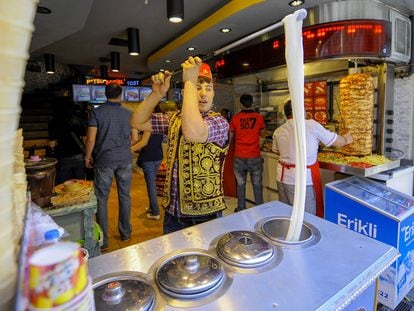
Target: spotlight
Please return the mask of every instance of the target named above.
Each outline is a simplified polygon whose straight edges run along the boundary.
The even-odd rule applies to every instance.
[[[120,70],[120,53],[118,52],[111,52],[110,57],[111,55],[111,71],[115,72],[119,72]]]
[[[48,74],[54,74],[55,72],[55,61],[54,54],[45,54],[44,57],[45,65],[45,69]]]
[[[289,5],[293,7],[296,7],[301,5],[305,3],[305,0],[293,0],[289,2]]]
[[[140,52],[140,46],[139,29],[135,28],[129,28],[127,29],[128,37],[128,49],[129,55],[134,56],[138,56]]]
[[[225,33],[231,32],[231,29],[229,28],[222,28],[221,27],[220,32]]]
[[[184,0],[167,0],[167,16],[170,22],[175,23],[181,23],[184,17]]]

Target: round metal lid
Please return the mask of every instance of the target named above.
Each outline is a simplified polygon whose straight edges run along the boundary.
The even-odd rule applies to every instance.
[[[275,253],[273,246],[257,233],[249,231],[233,231],[223,235],[219,240],[217,244],[217,252],[220,257],[221,258],[228,263],[239,267],[252,268],[262,265],[270,261],[273,257]]]
[[[30,170],[31,169],[35,170],[38,169],[42,169],[50,167],[52,167],[57,164],[57,160],[53,158],[39,158],[39,159],[35,161],[29,160],[28,159],[24,160],[25,164],[25,168]]]
[[[165,261],[165,262],[161,264],[156,273],[156,278],[161,290],[170,295],[181,298],[194,298],[206,295],[218,287],[224,279],[224,272],[219,261],[210,255],[199,253],[189,253],[185,254],[181,254]]]
[[[96,310],[138,310],[147,311],[152,310],[155,298],[155,292],[152,286],[144,279],[136,275],[117,273],[104,276],[97,282],[93,285],[94,291]]]

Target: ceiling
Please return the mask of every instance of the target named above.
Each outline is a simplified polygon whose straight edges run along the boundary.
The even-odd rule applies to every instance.
[[[174,24],[168,21],[166,11],[166,0],[40,0],[39,5],[49,8],[52,14],[36,14],[34,23],[35,27],[30,50],[32,60],[40,59],[44,53],[54,54],[57,63],[74,65],[86,74],[99,74],[100,65],[110,66],[109,58],[111,50],[120,52],[121,73],[112,76],[142,79],[161,69],[175,70],[180,68],[180,63],[190,55],[209,55],[216,50],[249,34],[277,22],[287,15],[298,9],[288,6],[288,0],[184,0],[184,19],[182,23]],[[127,31],[129,27],[138,28],[140,32],[140,56],[129,56],[127,47],[108,45],[111,38],[127,39]],[[414,0],[382,0],[398,8],[414,10]],[[310,8],[328,0],[307,0],[301,8]],[[219,31],[223,26],[233,29],[230,33],[224,34]],[[197,49],[191,52],[186,49],[191,45]],[[166,64],[166,58],[172,61]]]

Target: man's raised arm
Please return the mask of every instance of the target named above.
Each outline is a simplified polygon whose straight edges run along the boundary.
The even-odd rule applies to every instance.
[[[153,111],[155,107],[163,97],[165,97],[170,85],[171,73],[167,71],[153,75],[151,78],[152,80],[152,91],[144,100],[134,111],[131,120],[131,126],[139,130],[147,131],[151,131],[150,118]]]

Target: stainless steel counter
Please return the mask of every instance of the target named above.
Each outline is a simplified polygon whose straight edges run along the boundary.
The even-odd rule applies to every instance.
[[[229,273],[229,282],[224,285],[223,293],[192,301],[178,301],[165,296],[157,290],[156,310],[178,310],[182,307],[190,307],[194,310],[333,310],[343,308],[373,282],[380,273],[394,261],[398,254],[396,249],[380,242],[311,215],[306,214],[305,222],[316,228],[315,236],[319,237],[310,245],[301,247],[293,246],[277,246],[279,260],[270,268],[254,272],[241,272],[223,263],[224,267]],[[161,258],[165,259],[168,255],[190,249],[204,250],[215,255],[214,247],[218,236],[230,231],[239,230],[255,231],[259,222],[267,217],[290,217],[290,207],[279,202],[271,202],[203,224],[186,229],[94,258],[89,261],[89,274],[95,279],[105,274],[121,271],[136,271],[146,274],[156,288],[154,275]]]
[[[319,161],[320,168],[351,175],[366,177],[396,168],[400,167],[400,160],[393,160],[393,161],[379,165],[374,166],[367,168],[358,168],[342,164],[337,164]]]

